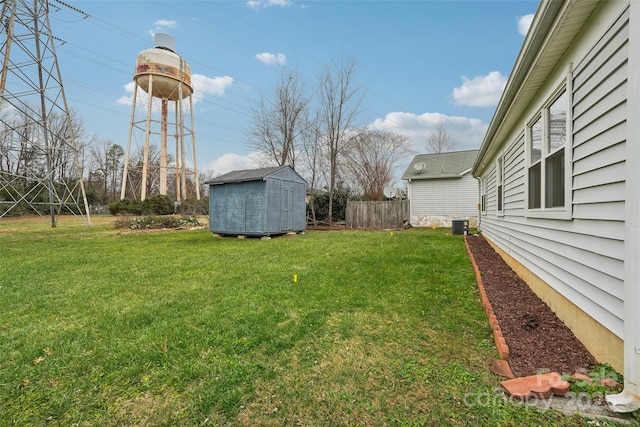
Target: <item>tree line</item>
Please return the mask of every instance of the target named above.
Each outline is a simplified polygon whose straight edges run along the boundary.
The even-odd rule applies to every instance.
[[[316,207],[320,209],[328,222],[342,218],[340,210],[334,213],[334,204],[341,201],[345,193],[361,200],[384,200],[384,188],[394,185],[395,171],[412,151],[406,137],[392,132],[376,130],[361,124],[359,120],[361,106],[365,93],[356,80],[356,61],[352,57],[324,66],[312,88],[307,88],[296,69],[284,69],[276,86],[256,102],[252,110],[252,119],[247,144],[258,152],[263,166],[278,166],[289,165],[308,181],[310,189],[310,201],[311,215],[316,220]],[[323,202],[326,198],[326,214]]]
[[[47,209],[38,210],[38,206],[50,204],[49,191],[62,192],[64,187],[71,187],[82,177],[88,204],[94,206],[106,206],[120,198],[125,152],[123,146],[106,139],[88,137],[82,121],[74,111],[68,116],[52,111],[47,118],[47,133],[45,141],[42,125],[27,111],[19,111],[12,109],[3,109],[0,113],[0,216],[8,215],[12,216],[41,213]],[[149,195],[159,193],[160,152],[158,147],[151,146],[149,152],[149,178],[147,183]],[[143,153],[141,148],[131,154],[132,168],[128,185],[138,192],[142,182],[141,171]],[[73,134],[75,138],[76,148],[70,142]],[[135,164],[140,166],[138,173]],[[63,209],[61,213],[68,213]]]
[[[385,188],[393,186],[396,172],[412,152],[407,137],[392,132],[373,129],[359,122],[360,112],[365,93],[356,81],[356,63],[354,58],[343,59],[323,67],[312,87],[307,87],[296,69],[283,69],[272,91],[265,92],[252,106],[252,118],[247,130],[247,146],[259,152],[259,167],[289,165],[308,181],[310,201],[309,217],[313,220],[331,221],[343,219],[347,199],[378,201],[385,199]],[[69,122],[62,115],[50,114],[47,125],[53,136],[46,154],[34,134],[40,126],[27,113],[4,110],[0,114],[0,179],[12,185],[0,185],[0,200],[15,200],[21,193],[33,191],[34,176],[46,174],[47,168],[54,173],[53,181],[64,182],[78,180],[77,169],[74,164],[75,154],[69,150],[68,138],[75,135],[87,199],[90,205],[106,205],[119,201],[125,152],[123,146],[108,139],[90,137],[76,113],[71,111]],[[456,143],[442,124],[426,138],[427,152],[451,151]],[[149,148],[149,174],[146,194],[159,194],[160,149],[152,144]],[[142,178],[134,166],[143,164],[143,152],[140,148],[130,154],[130,171],[127,188],[133,194],[139,193]],[[199,177],[200,184],[213,177],[215,171],[208,171]],[[29,207],[14,210],[13,214],[29,213]],[[174,183],[169,182],[168,194],[172,194]],[[203,187],[200,194],[208,194]]]

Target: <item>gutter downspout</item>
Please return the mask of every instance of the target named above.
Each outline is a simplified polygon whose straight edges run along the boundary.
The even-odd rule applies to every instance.
[[[627,173],[625,187],[625,238],[624,247],[625,251],[624,270],[624,327],[623,331],[624,349],[624,388],[620,394],[606,395],[606,402],[614,412],[630,412],[640,409],[640,327],[640,262],[640,193],[640,126],[640,120],[628,120],[637,117],[640,112],[640,77],[638,72],[640,68],[640,2],[630,1],[629,38],[627,119],[626,164]]]

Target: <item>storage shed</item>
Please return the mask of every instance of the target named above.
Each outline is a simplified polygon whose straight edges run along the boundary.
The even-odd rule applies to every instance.
[[[304,231],[306,227],[306,181],[289,166],[233,171],[210,180],[205,183],[209,185],[209,205],[210,231],[215,234],[230,235],[265,236]]]

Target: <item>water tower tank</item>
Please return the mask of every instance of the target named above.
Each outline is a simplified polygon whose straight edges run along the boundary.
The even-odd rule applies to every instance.
[[[148,92],[149,77],[153,76],[152,96],[175,101],[190,96],[192,92],[189,66],[181,57],[174,52],[175,48],[175,42],[168,34],[155,34],[155,47],[141,52],[137,55],[134,79],[140,88]],[[182,83],[182,87],[181,94],[178,89]]]

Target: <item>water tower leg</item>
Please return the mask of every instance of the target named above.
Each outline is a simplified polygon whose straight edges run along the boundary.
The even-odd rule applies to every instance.
[[[134,89],[132,103],[131,117],[126,150],[123,171],[121,191],[121,195],[120,200],[124,200],[126,195],[126,190],[130,153],[132,134],[134,126],[135,114],[137,99],[138,85],[136,80],[134,83]]]
[[[168,103],[168,99],[163,98],[161,101],[161,136],[160,159],[160,195],[167,195],[167,123]]]
[[[183,103],[180,101],[183,99],[182,92],[182,84],[178,85],[179,97],[180,102],[178,103],[179,111],[179,118],[180,140],[180,146],[181,152],[180,154],[182,159],[181,164],[181,178],[182,194],[184,200],[187,196],[186,183],[186,158],[184,140],[184,118]]]
[[[180,180],[180,170],[181,160],[179,154],[179,142],[178,117],[179,114],[178,109],[178,102],[176,102],[175,109],[175,124],[176,122],[174,138],[175,136],[175,177],[176,197],[176,201],[181,201]]]
[[[191,132],[192,142],[194,169],[194,177],[196,197],[197,200],[200,200],[200,195],[199,180],[197,164],[196,149],[196,142],[194,126],[193,101],[192,95],[189,95],[190,110],[191,126]]]
[[[148,89],[147,91],[148,97],[147,110],[145,130],[145,138],[143,154],[143,166],[141,188],[141,200],[145,201],[146,197],[147,181],[148,169],[149,147],[150,130],[152,109],[153,89],[152,83],[153,81],[153,75],[149,75]]]

